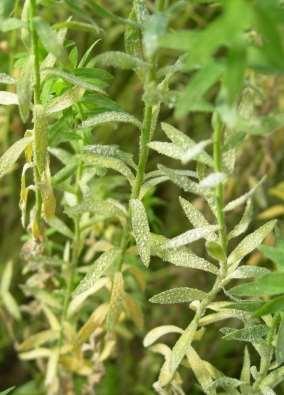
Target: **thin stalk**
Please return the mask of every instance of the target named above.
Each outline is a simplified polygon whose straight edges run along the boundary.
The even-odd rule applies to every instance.
[[[280,320],[280,316],[279,314],[275,314],[268,332],[266,340],[266,345],[268,349],[268,355],[265,355],[265,358],[261,357],[261,362],[260,371],[256,380],[253,386],[253,389],[257,394],[259,390],[263,380],[264,380],[268,373],[271,365],[271,360],[273,356],[273,342],[276,330]]]
[[[30,30],[32,42],[32,49],[34,64],[33,63],[34,85],[34,104],[36,105],[40,104],[41,81],[40,76],[40,67],[39,52],[38,39],[33,20],[36,15],[36,0],[31,0],[30,13]],[[35,163],[33,173],[34,171],[34,176],[36,187],[35,191],[36,207],[36,212],[35,217],[37,225],[40,229],[41,225],[41,206],[42,202],[39,188],[40,178],[36,164]],[[34,125],[36,124],[37,120],[34,118]]]
[[[227,239],[225,218],[224,211],[224,187],[223,183],[219,183],[216,188],[215,192],[215,196],[217,212],[217,221],[220,229],[219,234],[220,241],[225,255],[226,255],[228,241]],[[214,166],[216,172],[223,172],[222,157],[222,148],[223,140],[224,128],[219,118],[219,115],[215,114],[216,118],[214,123],[213,146]]]
[[[157,0],[156,3],[156,7],[157,11],[161,12],[164,11],[164,10],[166,6],[167,0]]]

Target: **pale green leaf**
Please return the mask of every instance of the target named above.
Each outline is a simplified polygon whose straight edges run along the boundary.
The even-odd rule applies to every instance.
[[[11,393],[11,391],[12,391],[17,387],[11,387],[5,390],[0,392],[0,395],[7,395]]]
[[[5,175],[11,171],[13,170],[14,165],[27,146],[32,143],[32,137],[23,137],[23,138],[14,143],[0,158],[0,179]]]
[[[1,282],[0,286],[1,292],[5,292],[9,291],[11,283],[13,272],[13,261],[10,260],[5,266],[5,267],[2,273]]]
[[[130,208],[132,229],[137,245],[138,252],[141,259],[145,266],[148,267],[150,262],[150,230],[146,211],[143,204],[140,200],[136,199],[130,199]]]
[[[51,28],[49,24],[39,17],[35,17],[34,20],[35,27],[40,40],[46,51],[50,53],[56,57],[62,64],[68,65],[69,61],[67,53],[64,47],[59,40],[57,35],[55,31]]]
[[[247,230],[250,223],[251,223],[253,211],[252,201],[250,198],[247,202],[245,209],[245,210],[240,221],[229,233],[228,238],[231,239],[237,237],[243,233]]]
[[[169,139],[176,145],[183,149],[187,148],[190,153],[190,149],[193,149],[197,144],[188,136],[180,131],[176,128],[171,125],[166,123],[162,123],[161,125],[162,129]],[[197,158],[198,161],[207,165],[213,167],[213,161],[211,157],[202,149],[200,153]]]
[[[46,114],[48,115],[56,113],[64,110],[70,107],[76,103],[81,99],[85,92],[84,88],[79,87],[75,87],[69,90],[68,90],[61,95],[55,98],[51,101],[48,104],[46,108]]]
[[[265,325],[261,324],[257,324],[257,325],[250,326],[240,329],[224,328],[220,329],[223,334],[223,339],[228,340],[246,341],[247,342],[256,343],[261,341],[267,333],[267,328]]]
[[[219,227],[215,225],[208,225],[210,226],[196,228],[188,231],[167,241],[164,246],[164,248],[168,249],[175,248],[189,244],[193,242],[202,238],[206,238],[209,235],[215,232]]]
[[[174,333],[178,333],[182,334],[183,330],[180,328],[176,326],[172,325],[165,325],[154,328],[149,332],[148,332],[143,341],[143,343],[144,347],[148,347],[150,346],[163,336],[169,334]]]
[[[144,67],[147,65],[144,61],[137,57],[123,52],[117,51],[110,51],[102,53],[94,58],[94,63],[95,65],[104,66],[111,66],[116,68],[125,69],[134,69]]]
[[[241,266],[239,267],[229,275],[230,278],[239,279],[253,278],[261,276],[266,274],[269,273],[269,270],[265,268],[256,266],[250,266],[244,265],[246,266]]]
[[[152,297],[150,300],[151,303],[168,304],[183,303],[187,303],[191,302],[195,300],[202,300],[206,297],[206,293],[200,290],[186,287],[181,287],[177,288],[174,288],[160,293]]]
[[[273,295],[282,294],[284,291],[284,273],[280,273],[274,272],[276,273],[270,273],[262,276],[258,278],[254,281],[246,284],[242,284],[231,289],[230,288],[230,292],[234,295],[239,296],[256,296]]]
[[[87,291],[91,288],[93,288],[96,283],[107,271],[114,263],[119,257],[121,253],[121,249],[114,248],[107,251],[101,254],[101,255],[90,268],[86,275],[81,281],[73,293],[73,298]]]
[[[108,111],[106,112],[100,113],[82,122],[81,127],[84,128],[95,127],[102,124],[114,122],[119,123],[129,123],[135,126],[140,129],[142,126],[140,121],[136,118],[128,113],[115,111]]]
[[[5,91],[0,91],[0,105],[18,105],[19,103],[17,94],[11,92]]]
[[[277,221],[273,220],[268,222],[259,228],[254,232],[245,237],[231,253],[228,258],[228,265],[234,265],[238,263],[246,256],[260,245],[264,239],[268,236],[275,226]]]
[[[187,247],[181,247],[177,249],[164,249],[163,247],[167,239],[162,236],[151,234],[151,254],[159,257],[165,261],[168,261],[176,266],[185,267],[211,272],[209,273],[217,274],[218,270],[217,270],[216,266],[204,259],[196,255]]]
[[[279,365],[284,363],[284,319],[282,318],[279,328],[277,336],[276,348],[275,352],[276,356],[276,360]]]
[[[184,175],[179,173],[177,170],[168,168],[162,165],[158,165],[159,170],[161,171],[163,175],[168,177],[171,181],[177,185],[182,189],[187,192],[190,192],[198,195],[202,195],[204,191],[199,185],[199,184],[193,181],[188,177]]]
[[[6,291],[2,292],[1,293],[1,298],[5,307],[7,310],[11,315],[13,317],[17,320],[20,320],[21,318],[21,313],[18,305],[16,301],[10,292]]]
[[[224,210],[225,212],[230,211],[241,205],[251,198],[251,197],[256,191],[259,186],[263,183],[266,178],[266,176],[264,176],[255,186],[254,188],[253,188],[248,192],[236,199],[230,202],[225,206]]]
[[[207,388],[209,387],[213,380],[212,373],[208,368],[206,361],[202,360],[195,350],[191,347],[189,347],[189,349],[187,353],[186,354],[187,359],[194,374],[197,380],[200,384],[205,393],[207,393]]]
[[[55,216],[52,216],[54,217],[48,219],[48,224],[55,230],[59,233],[70,239],[72,239],[74,238],[74,234],[73,233],[67,225],[59,218]]]
[[[34,58],[31,54],[27,59],[23,68],[20,76],[17,82],[16,88],[17,92],[21,118],[22,118],[23,122],[27,122],[31,108],[31,103],[33,91],[33,66]]]
[[[43,70],[46,75],[49,76],[49,75],[61,78],[66,81],[73,85],[80,87],[86,90],[91,90],[89,91],[97,92],[103,94],[105,94],[104,90],[94,84],[83,79],[73,74],[66,72],[62,70],[51,68],[47,68]]]

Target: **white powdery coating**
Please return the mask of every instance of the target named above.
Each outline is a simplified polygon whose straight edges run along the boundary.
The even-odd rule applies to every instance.
[[[143,204],[140,200],[136,199],[131,199],[130,202],[131,220],[133,233],[136,241],[137,245],[138,252],[141,259],[145,266],[148,267],[150,262],[150,230],[147,216],[146,211]]]
[[[86,275],[81,281],[78,286],[75,290],[73,294],[74,297],[79,295],[87,291],[88,289],[93,288],[98,279],[105,273],[119,256],[122,250],[114,248],[110,250],[103,253],[95,262],[90,268],[89,272]]]
[[[204,148],[210,144],[211,142],[211,140],[207,140],[196,144],[189,148],[187,148],[182,157],[182,163],[185,164],[186,164],[197,157],[203,152],[204,152]]]
[[[253,212],[252,201],[253,200],[249,199],[246,205],[246,207],[242,217],[240,221],[233,229],[229,234],[228,237],[230,239],[237,237],[246,231],[251,221]]]
[[[68,108],[78,101],[79,101],[85,91],[83,88],[79,87],[75,87],[75,88],[69,90],[62,95],[58,97],[51,101],[47,107],[46,112],[48,114],[52,114],[57,112],[62,111],[67,108]]]
[[[189,244],[193,242],[202,238],[204,238],[210,234],[215,232],[220,227],[213,225],[209,225],[211,226],[197,228],[188,231],[170,240],[165,243],[164,248],[175,248]]]
[[[184,153],[184,149],[172,143],[156,141],[148,144],[149,147],[154,150],[161,154],[165,155],[171,158],[179,160],[182,160]]]
[[[152,297],[150,300],[151,303],[169,304],[180,303],[186,303],[191,302],[195,300],[201,300],[205,298],[206,297],[206,293],[200,290],[187,287],[180,287],[178,288],[174,288],[160,293]]]
[[[1,91],[0,92],[0,105],[18,105],[18,98],[17,94],[11,92]]]
[[[82,122],[81,127],[82,128],[94,127],[103,124],[111,122],[125,123],[129,123],[135,125],[139,130],[142,126],[140,121],[135,117],[127,113],[114,111],[108,111],[106,112],[100,113]]]
[[[226,176],[225,174],[220,172],[216,172],[211,174],[202,180],[199,185],[201,186],[199,187],[206,189],[213,188],[224,182],[226,178]]]
[[[111,66],[116,67],[122,69],[134,69],[139,67],[143,67],[147,64],[140,59],[140,58],[118,51],[109,51],[95,57],[94,60],[95,64],[105,66]]]
[[[5,73],[0,73],[0,83],[7,84],[15,84],[16,82],[16,80],[12,77],[8,75]]]
[[[204,191],[202,190],[204,189],[200,188],[199,184],[191,180],[186,176],[180,174],[180,172],[173,169],[168,168],[162,165],[158,165],[159,170],[166,176],[174,183],[184,190],[184,191],[193,193],[198,195],[202,195]]]
[[[33,139],[32,137],[23,137],[23,138],[14,143],[0,158],[0,179],[6,174],[12,170],[13,166],[19,157],[28,145],[32,143]]]
[[[245,194],[234,200],[230,202],[225,206],[224,211],[226,212],[234,209],[247,201],[255,192],[258,187],[263,183],[266,178],[266,176],[264,176],[254,188],[253,188]]]
[[[277,221],[273,220],[268,222],[259,228],[254,232],[245,237],[235,249],[228,257],[228,265],[230,265],[239,262],[247,255],[260,245],[265,238],[273,229]]]
[[[187,217],[191,224],[195,227],[206,227],[210,226],[210,224],[199,210],[193,205],[188,201],[181,197],[179,199],[182,207]],[[211,240],[216,240],[218,236],[213,233],[207,235],[206,239]]]

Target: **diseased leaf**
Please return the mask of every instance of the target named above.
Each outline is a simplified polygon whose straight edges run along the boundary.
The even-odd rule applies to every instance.
[[[0,91],[0,105],[18,105],[19,103],[17,94],[10,92],[4,91]]]
[[[5,175],[11,171],[12,171],[14,165],[20,156],[27,147],[33,141],[32,137],[23,137],[23,138],[14,143],[0,158],[0,179]]]
[[[209,225],[209,226],[197,228],[188,231],[167,241],[164,246],[165,249],[175,248],[189,244],[193,242],[202,238],[207,238],[205,237],[215,232],[219,227],[215,225]]]
[[[275,354],[276,354],[276,360],[279,365],[284,363],[284,319],[282,318],[279,328],[277,338]]]
[[[100,113],[82,122],[81,127],[82,128],[96,127],[96,126],[111,122],[124,123],[129,123],[135,126],[140,129],[142,126],[140,121],[136,118],[128,113],[115,111],[108,111],[106,112]]]
[[[187,247],[181,247],[177,249],[164,249],[163,247],[167,239],[162,236],[151,234],[151,254],[159,257],[165,261],[167,261],[177,266],[184,267],[206,271],[217,274],[218,270],[217,270],[216,266],[204,259],[196,255]]]
[[[56,113],[64,110],[70,107],[76,103],[81,99],[85,92],[83,88],[79,87],[75,87],[65,92],[61,95],[55,98],[51,101],[48,104],[46,108],[46,114],[48,115]]]
[[[154,328],[149,332],[148,332],[143,341],[143,343],[144,347],[148,347],[152,345],[154,343],[161,337],[170,333],[178,333],[182,334],[183,330],[180,328],[176,326],[172,325],[165,325]]]
[[[114,248],[110,250],[103,253],[95,262],[90,268],[86,275],[81,281],[73,293],[73,298],[85,292],[94,286],[99,279],[114,263],[119,257],[121,253],[121,249]]]
[[[206,295],[206,293],[200,290],[186,287],[181,287],[179,288],[174,288],[160,293],[152,297],[150,300],[151,303],[169,304],[180,303],[188,303],[195,300],[203,300]]]
[[[138,252],[141,259],[145,266],[148,267],[150,263],[150,230],[146,211],[143,204],[140,200],[136,199],[130,199],[130,207],[132,228],[133,232],[137,245]]]
[[[270,272],[268,269],[261,267],[244,265],[237,268],[234,272],[229,275],[230,277],[231,278],[238,279],[253,278],[261,276],[266,274]]]
[[[269,234],[272,231],[276,224],[277,220],[273,220],[268,222],[259,228],[254,232],[245,237],[239,244],[231,253],[228,258],[228,265],[235,265],[241,261],[242,259],[259,246],[262,242]]]
[[[109,331],[113,331],[121,313],[122,312],[124,296],[124,282],[123,277],[121,272],[116,272],[114,276],[109,307],[108,316],[107,314],[106,324],[107,328]]]
[[[16,89],[17,91],[18,99],[20,110],[20,114],[22,119],[24,123],[27,122],[31,108],[31,102],[33,91],[33,66],[34,58],[31,54],[27,59],[22,70],[19,78],[17,81]]]
[[[62,64],[67,65],[69,64],[69,61],[67,53],[65,49],[61,43],[58,39],[56,32],[52,29],[48,23],[39,17],[35,17],[34,20],[35,27],[40,40],[46,51],[50,53],[56,57]]]
[[[129,319],[131,319],[136,326],[139,330],[142,330],[144,326],[144,318],[142,310],[140,306],[133,297],[126,293],[125,292],[123,299],[124,309]]]
[[[182,189],[187,192],[190,192],[198,195],[202,195],[204,191],[199,185],[199,184],[193,181],[186,176],[181,174],[177,171],[173,169],[168,168],[162,165],[158,165],[159,170],[161,171],[163,175],[167,176],[171,181],[177,185]]]
[[[8,75],[5,73],[0,73],[0,83],[5,84],[15,84],[16,82],[16,80],[12,77]]]
[[[195,228],[200,227],[206,227],[210,226],[210,224],[205,218],[201,212],[192,204],[188,201],[181,197],[179,199],[182,207],[187,217],[190,222]],[[206,239],[211,240],[216,240],[218,236],[213,233],[206,236]]]
[[[252,201],[250,198],[247,202],[243,215],[240,221],[229,233],[228,238],[231,239],[237,237],[243,233],[247,230],[250,223],[252,219],[253,210]]]
[[[259,186],[263,183],[266,178],[266,176],[265,176],[256,184],[257,185],[248,192],[236,199],[230,202],[225,206],[224,211],[227,212],[232,210],[246,202],[256,191]]]
[[[198,144],[194,142],[191,138],[180,131],[171,125],[166,123],[162,123],[161,125],[162,129],[167,136],[175,145],[179,146],[183,149],[185,149],[186,148],[190,153],[190,149],[194,149]],[[211,167],[215,166],[212,159],[204,150],[204,146],[201,151],[197,158],[198,161]],[[207,140],[206,142],[202,142],[202,143],[208,145]]]
[[[123,52],[117,51],[108,51],[99,55],[94,58],[94,63],[95,65],[104,66],[111,66],[116,68],[125,69],[131,69],[142,68],[146,66],[147,65],[144,61],[137,57]]]
[[[52,227],[59,233],[70,239],[72,239],[74,238],[74,234],[73,233],[67,225],[59,218],[55,216],[53,216],[47,220],[48,224]]]
[[[261,324],[256,324],[258,325],[255,325],[236,330],[237,329],[227,328],[222,328],[221,331],[224,334],[223,339],[228,340],[247,341],[245,342],[257,343],[262,340],[267,333],[267,328],[266,326]]]
[[[211,174],[202,180],[201,180],[200,184],[199,184],[201,188],[207,189],[211,189],[214,188],[225,181],[226,180],[226,176],[225,174],[220,172],[216,172]]]
[[[206,361],[202,360],[195,350],[191,347],[190,347],[186,355],[187,359],[194,374],[197,380],[200,384],[205,393],[206,393],[208,388],[212,382],[213,380],[212,373],[208,367],[206,363]]]

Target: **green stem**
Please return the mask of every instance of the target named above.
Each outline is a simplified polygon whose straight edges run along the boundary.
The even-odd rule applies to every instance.
[[[156,3],[156,8],[158,12],[160,12],[164,11],[165,7],[166,9],[167,0],[157,0]]]
[[[225,256],[227,252],[227,245],[228,243],[226,231],[226,227],[224,211],[224,187],[223,183],[219,183],[216,188],[215,193],[216,205],[217,213],[217,221],[220,228],[219,232],[219,236],[221,244],[223,248]],[[217,112],[214,116],[214,123],[213,146],[214,166],[216,172],[223,172],[222,155],[222,151],[224,128]]]
[[[272,320],[272,322],[267,335],[266,341],[266,345],[268,349],[268,353],[264,355],[261,359],[261,364],[259,373],[257,378],[253,386],[253,389],[255,392],[257,394],[263,381],[267,375],[270,367],[271,366],[271,362],[273,355],[273,341],[275,336],[275,332],[279,323],[280,319],[280,315],[279,314],[275,314]]]
[[[36,0],[31,0],[30,7],[30,30],[32,42],[32,50],[34,61],[33,67],[34,79],[34,104],[36,105],[40,104],[40,96],[41,88],[40,71],[39,50],[37,33],[35,29],[34,20],[33,20],[36,15]],[[37,226],[40,230],[41,226],[41,207],[42,203],[40,191],[39,189],[40,177],[36,164],[34,166],[34,178],[36,186],[35,194],[36,204],[36,209],[35,218]],[[34,130],[37,123],[37,119],[34,119]]]

